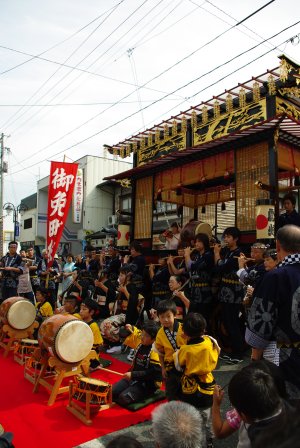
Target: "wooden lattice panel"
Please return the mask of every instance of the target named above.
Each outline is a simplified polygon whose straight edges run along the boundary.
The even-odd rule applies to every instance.
[[[151,238],[152,220],[152,213],[153,203],[152,199],[153,193],[153,177],[147,177],[136,181],[135,209],[134,239],[142,239]]]
[[[269,193],[265,191],[257,189],[255,182],[260,179],[263,183],[269,184],[269,167],[268,142],[263,142],[258,144],[243,148],[236,151],[236,203],[237,227],[242,231],[254,231],[256,228],[256,219],[255,210],[256,200],[260,198],[269,198]]]

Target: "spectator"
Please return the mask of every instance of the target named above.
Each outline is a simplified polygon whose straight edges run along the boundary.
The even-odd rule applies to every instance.
[[[295,196],[291,193],[287,193],[283,198],[283,204],[285,211],[285,213],[281,214],[279,217],[278,224],[278,228],[280,228],[288,224],[292,224],[298,226],[300,226],[300,215],[295,211],[296,200]]]
[[[203,441],[205,432],[202,426],[202,420],[199,411],[191,405],[183,402],[173,401],[159,405],[152,413],[152,427],[154,439],[157,447],[162,448],[201,448],[207,446]]]
[[[263,352],[271,340],[275,339],[280,350],[279,357],[279,365],[285,378],[289,395],[291,399],[300,400],[300,352],[299,347],[300,327],[299,304],[300,270],[300,228],[293,225],[286,225],[278,230],[276,237],[277,256],[280,263],[278,267],[265,274],[263,280],[255,291],[252,305],[250,309],[248,321],[249,327],[246,331],[246,341],[253,347]]]
[[[249,438],[250,442],[247,446],[252,446],[255,441],[262,434],[266,432],[272,432],[277,426],[285,423],[290,417],[291,409],[281,398],[274,379],[270,374],[258,368],[245,368],[234,375],[229,384],[228,389],[229,398],[231,403],[236,410],[242,421],[239,436],[240,442],[244,441]]]

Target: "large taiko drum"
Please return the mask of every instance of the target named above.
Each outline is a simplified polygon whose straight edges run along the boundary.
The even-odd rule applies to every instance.
[[[0,321],[2,325],[7,324],[11,327],[17,330],[24,330],[30,327],[34,323],[36,316],[36,310],[33,304],[29,301],[21,297],[10,297],[2,302],[0,306]]]
[[[38,341],[43,353],[56,357],[63,362],[68,363],[79,363],[89,354],[93,346],[94,339],[92,331],[88,324],[70,315],[57,314],[46,319],[41,325],[38,332]]]
[[[182,230],[180,236],[181,241],[190,245],[193,240],[194,242],[195,236],[199,233],[203,233],[207,235],[210,241],[212,238],[212,231],[211,226],[207,223],[206,223],[199,221],[191,221],[185,225]]]

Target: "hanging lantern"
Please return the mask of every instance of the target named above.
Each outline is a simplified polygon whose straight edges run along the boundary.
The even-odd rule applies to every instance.
[[[136,153],[137,151],[137,143],[136,139],[133,143],[133,153]]]
[[[152,140],[152,135],[150,132],[148,135],[148,147],[152,146],[153,141]]]
[[[140,141],[140,149],[143,150],[145,149],[145,139],[143,136]]]
[[[118,154],[118,148],[114,147],[113,148],[113,157],[116,158],[117,158]]]
[[[131,148],[130,144],[127,144],[126,147],[126,157],[129,157],[131,152]]]

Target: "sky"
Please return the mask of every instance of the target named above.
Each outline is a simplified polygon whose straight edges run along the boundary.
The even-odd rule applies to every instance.
[[[37,180],[49,174],[51,160],[71,161],[87,155],[104,156],[103,144],[113,145],[178,113],[204,101],[279,65],[278,55],[283,53],[300,63],[300,22],[300,0],[211,0],[85,0],[0,0],[1,14],[0,39],[0,133],[5,133],[5,156],[9,169],[4,178],[4,201],[18,205],[23,198],[36,192]],[[255,45],[257,47],[240,56]],[[276,34],[270,41],[261,43]]]

